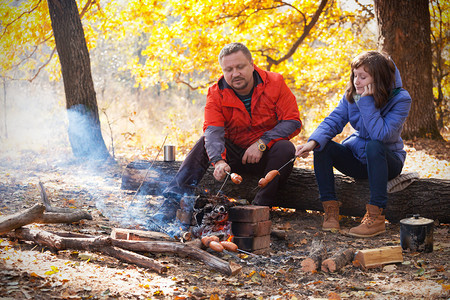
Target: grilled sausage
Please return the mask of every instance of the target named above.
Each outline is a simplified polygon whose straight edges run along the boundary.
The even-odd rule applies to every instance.
[[[242,178],[239,174],[233,173],[231,175],[231,179],[233,183],[238,184],[240,184],[242,182]]]
[[[224,246],[220,243],[217,241],[212,241],[209,243],[209,247],[213,250],[217,252],[222,252],[224,250]]]
[[[229,251],[236,252],[237,252],[238,247],[235,243],[228,241],[222,241],[220,242],[224,248],[225,249]]]
[[[201,238],[202,243],[207,247],[209,247],[210,243],[213,241],[219,242],[219,238],[217,236],[213,235],[209,236],[206,236]]]
[[[258,186],[262,188],[266,186],[268,182],[265,178],[261,178],[258,183]]]
[[[272,181],[277,175],[281,175],[280,174],[278,170],[273,170],[269,171],[266,175],[265,178],[267,181],[268,182]]]

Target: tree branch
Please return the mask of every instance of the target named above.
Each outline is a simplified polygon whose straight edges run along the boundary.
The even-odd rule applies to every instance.
[[[304,28],[303,33],[297,40],[293,45],[286,55],[285,55],[281,58],[277,60],[274,59],[267,55],[266,59],[268,63],[267,68],[270,72],[272,65],[277,65],[286,60],[290,58],[295,52],[299,46],[304,40],[308,35],[312,28],[314,27],[318,20],[326,5],[328,0],[321,0],[321,2],[318,8],[314,14],[309,24]]]
[[[10,26],[15,22],[19,20],[22,16],[26,14],[30,14],[35,10],[37,9],[40,4],[42,0],[39,0],[37,4],[30,10],[24,12],[10,22],[5,25],[2,33],[0,37],[1,38],[3,37],[7,30],[9,26]]]
[[[370,6],[370,5],[361,4],[359,1],[360,0],[355,0],[356,4],[361,8],[362,8],[362,10],[368,14],[370,18],[371,18],[375,17],[373,11],[372,11],[367,7]]]
[[[180,79],[180,75],[179,75],[175,78],[175,82],[179,84],[183,84],[189,87],[190,90],[195,90],[205,88],[209,86],[213,83],[216,81],[211,81],[205,84],[197,86],[193,86],[187,82],[183,81],[185,80]]]
[[[56,46],[52,51],[48,60],[42,65],[38,68],[38,70],[34,76],[30,79],[27,80],[30,82],[31,82],[37,77],[40,72],[51,60],[56,50]]]
[[[95,0],[89,0],[85,5],[80,13],[80,20],[84,15],[97,1]]]

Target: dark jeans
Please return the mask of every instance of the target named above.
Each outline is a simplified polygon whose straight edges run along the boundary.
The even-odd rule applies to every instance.
[[[345,146],[330,140],[322,151],[314,151],[314,166],[316,178],[318,184],[321,201],[336,200],[335,186],[333,166],[342,173],[357,179],[369,179],[370,199],[369,204],[377,206],[384,209],[387,203],[387,182],[400,174],[402,170],[403,164],[400,158],[379,141],[374,140],[367,143],[366,148],[367,164],[363,164],[355,157],[350,149]]]
[[[265,151],[259,163],[255,164],[242,164],[242,158],[246,150],[239,147],[227,140],[226,141],[226,159],[231,168],[231,172],[237,173],[241,175],[248,174],[253,174],[262,177],[269,171],[278,169],[295,156],[295,146],[289,140],[280,140],[273,144],[271,148]],[[179,197],[185,194],[193,194],[196,187],[206,172],[210,164],[205,147],[204,137],[202,136],[188,154],[174,178],[164,192],[165,196]],[[286,182],[293,168],[293,162],[284,167],[280,172],[280,176],[276,176],[266,187],[260,189],[255,196],[252,204],[257,205],[273,205],[276,201],[276,194],[279,187]]]

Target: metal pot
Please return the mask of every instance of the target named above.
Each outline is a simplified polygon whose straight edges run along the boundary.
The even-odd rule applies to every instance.
[[[433,252],[433,220],[421,217],[417,213],[411,217],[400,220],[400,240],[403,251],[408,249],[414,252]]]

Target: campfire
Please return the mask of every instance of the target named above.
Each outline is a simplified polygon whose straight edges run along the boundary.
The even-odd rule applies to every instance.
[[[213,195],[207,191],[197,196],[184,196],[180,201],[180,208],[177,212],[177,216],[175,221],[162,226],[151,221],[150,217],[147,225],[145,229],[162,232],[176,239],[183,241],[187,241],[196,238],[201,238],[205,236],[214,235],[220,237],[221,240],[225,239],[229,239],[232,234],[231,227],[231,222],[229,219],[229,212],[230,208],[239,205],[248,204],[246,200],[237,200],[229,198],[224,195]]]

